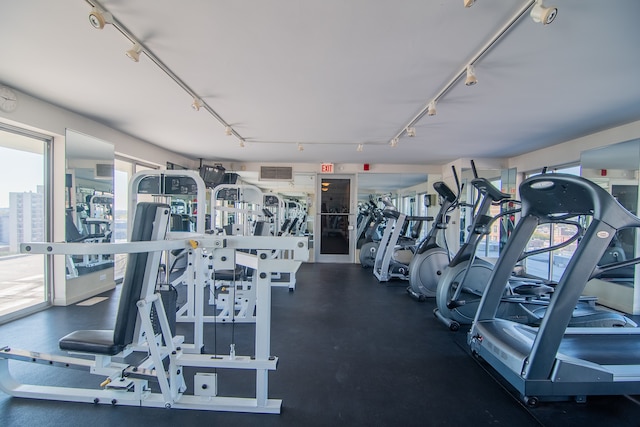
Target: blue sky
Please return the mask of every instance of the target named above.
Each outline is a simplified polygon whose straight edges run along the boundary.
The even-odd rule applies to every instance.
[[[9,192],[37,192],[37,185],[43,185],[43,156],[39,154],[21,151],[0,147],[0,208],[9,208]]]

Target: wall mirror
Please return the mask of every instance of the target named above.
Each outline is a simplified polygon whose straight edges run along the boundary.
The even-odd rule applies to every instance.
[[[636,139],[597,149],[588,150],[581,153],[581,175],[600,185],[615,197],[617,201],[633,214],[638,215],[639,197],[638,193],[640,160],[640,140]],[[633,259],[638,252],[638,234],[636,229],[623,229],[618,232],[605,256],[605,257],[618,260]],[[632,289],[635,281],[635,268],[633,266],[612,270],[601,279],[611,284],[619,285]],[[610,292],[616,287],[610,287],[609,293],[614,295],[620,291]],[[622,297],[629,302],[634,298]],[[626,312],[632,311],[625,307]]]
[[[113,144],[92,137],[72,130],[66,130],[65,210],[65,238],[67,242],[110,242],[112,237],[113,217],[114,148]],[[67,278],[70,279],[113,268],[113,255],[79,255],[77,256],[68,256],[66,262]]]

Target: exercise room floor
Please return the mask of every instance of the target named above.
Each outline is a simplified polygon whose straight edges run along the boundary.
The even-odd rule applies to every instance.
[[[534,409],[526,408],[469,354],[464,343],[465,328],[454,334],[436,320],[432,313],[434,302],[418,303],[407,296],[404,282],[378,283],[370,271],[353,264],[305,264],[300,268],[295,293],[283,288],[273,288],[272,335],[272,354],[280,357],[278,369],[270,374],[269,396],[283,400],[282,414],[276,415],[224,413],[54,402],[11,398],[0,391],[0,418],[4,426],[112,426],[116,425],[163,426],[227,425],[232,426],[544,426],[585,426],[598,425],[637,426],[640,421],[640,396],[590,397],[585,405],[570,402],[544,403]],[[112,328],[119,288],[104,295],[109,299],[91,306],[54,307],[0,327],[0,346],[59,353],[56,340],[75,329]],[[41,377],[49,383],[95,386],[103,379],[77,371],[11,361],[11,366],[32,376],[34,368],[42,370]],[[228,349],[232,325],[219,323],[214,337],[213,324],[206,325],[205,351]],[[235,325],[236,354],[246,354],[252,350],[253,325]],[[224,384],[221,376],[219,388],[233,392],[246,377],[240,377],[237,384]],[[178,333],[190,334],[189,324],[178,324]]]

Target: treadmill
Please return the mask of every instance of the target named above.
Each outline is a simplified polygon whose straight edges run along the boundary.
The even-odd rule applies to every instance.
[[[526,179],[520,186],[522,209],[521,218],[498,260],[477,311],[475,319],[466,339],[472,352],[485,361],[516,389],[525,403],[534,407],[539,401],[572,400],[583,403],[589,395],[615,395],[640,394],[640,328],[578,328],[568,327],[572,314],[588,280],[613,269],[633,265],[640,262],[640,258],[602,265],[598,265],[618,230],[625,228],[640,228],[640,219],[629,212],[601,187],[581,177],[562,174],[543,174]],[[496,317],[505,286],[537,225],[558,222],[580,215],[588,216],[590,222],[553,293],[550,304],[539,327],[532,327]]]

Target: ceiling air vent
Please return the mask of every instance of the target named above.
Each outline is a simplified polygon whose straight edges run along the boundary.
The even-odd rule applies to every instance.
[[[293,181],[293,174],[292,167],[283,167],[265,166],[261,166],[260,171],[260,180],[266,180],[289,181]]]

